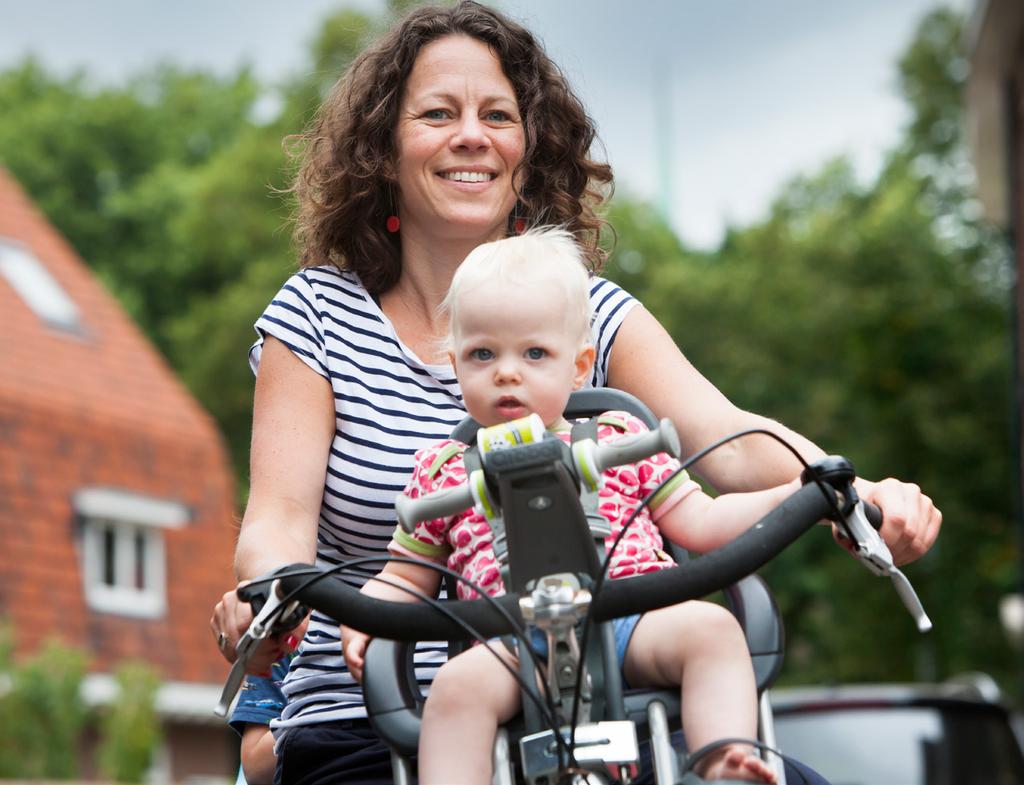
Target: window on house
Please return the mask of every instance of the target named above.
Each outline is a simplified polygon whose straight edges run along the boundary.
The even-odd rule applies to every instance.
[[[110,488],[86,488],[75,493],[73,503],[80,525],[83,584],[87,604],[95,610],[138,617],[159,618],[166,612],[166,567],[164,534],[166,530],[184,526],[189,518],[188,508],[178,503]]]
[[[81,330],[78,307],[52,275],[26,247],[8,238],[0,237],[0,277],[4,278],[27,305],[44,321],[52,326],[77,332]]]

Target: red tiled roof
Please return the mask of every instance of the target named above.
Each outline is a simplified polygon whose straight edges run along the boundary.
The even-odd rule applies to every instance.
[[[155,428],[187,438],[200,434],[206,437],[214,427],[209,416],[185,389],[171,369],[69,245],[35,207],[7,172],[0,168],[0,235],[25,244],[79,307],[85,334],[80,337],[59,329],[47,327],[10,286],[0,276],[0,311],[4,316],[5,350],[0,369],[0,397],[23,394],[26,388],[33,391],[31,405],[58,411],[65,409],[128,427]]]

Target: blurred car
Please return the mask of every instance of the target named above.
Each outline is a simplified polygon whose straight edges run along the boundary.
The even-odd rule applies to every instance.
[[[869,685],[776,689],[771,694],[778,748],[785,754],[810,765],[835,785],[1024,785],[1024,751],[1013,720],[994,682],[980,673],[938,684]]]

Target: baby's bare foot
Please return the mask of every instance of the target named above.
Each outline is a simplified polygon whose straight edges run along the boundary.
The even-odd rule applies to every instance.
[[[701,775],[705,780],[720,780],[729,779],[764,783],[775,785],[777,778],[771,767],[746,746],[729,745],[712,754],[702,768]]]

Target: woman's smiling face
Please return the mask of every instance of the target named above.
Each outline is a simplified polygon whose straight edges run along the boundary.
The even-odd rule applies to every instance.
[[[515,171],[525,152],[525,135],[514,89],[504,74],[500,62],[486,44],[465,35],[450,35],[429,43],[420,51],[404,88],[396,131],[398,202],[403,237],[455,239],[482,242],[504,236],[507,219],[515,204]]]

